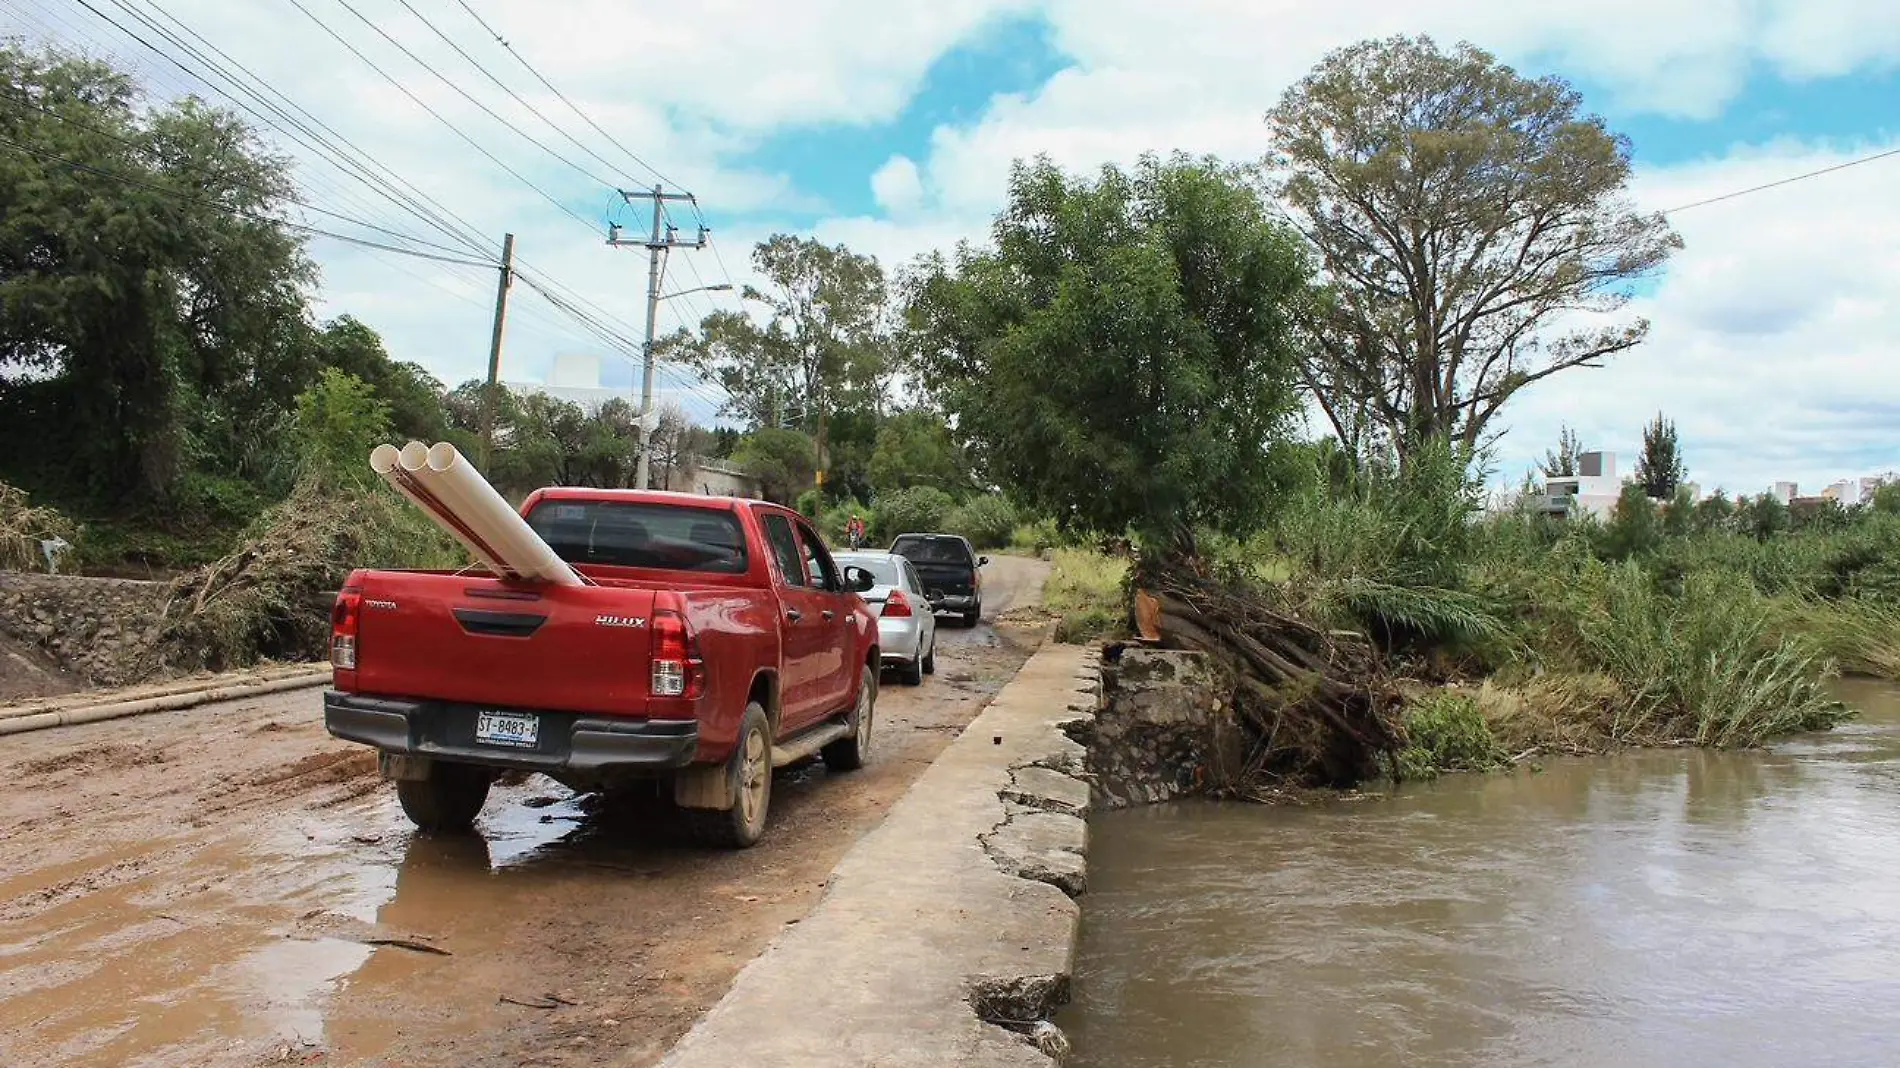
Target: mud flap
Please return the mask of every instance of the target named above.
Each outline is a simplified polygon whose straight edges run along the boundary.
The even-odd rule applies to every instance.
[[[725,811],[732,808],[737,800],[734,785],[734,767],[723,764],[690,767],[679,772],[672,778],[674,804],[681,808]]]
[[[385,752],[380,752],[379,757],[379,770],[382,778],[386,781],[423,781],[429,778],[432,762],[431,757]]]

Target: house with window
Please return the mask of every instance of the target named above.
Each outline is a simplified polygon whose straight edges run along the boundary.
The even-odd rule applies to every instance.
[[[1607,521],[1613,513],[1623,485],[1616,474],[1616,456],[1613,452],[1594,451],[1581,454],[1578,458],[1578,474],[1570,476],[1551,476],[1546,478],[1539,510],[1547,514],[1568,516],[1588,514]]]

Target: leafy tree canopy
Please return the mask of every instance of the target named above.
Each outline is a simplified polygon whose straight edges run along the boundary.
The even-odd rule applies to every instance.
[[[1290,436],[1298,403],[1297,336],[1291,306],[1305,296],[1309,270],[1296,233],[1271,220],[1242,176],[1209,160],[1145,158],[1130,172],[1107,166],[1093,180],[1068,176],[1046,159],[1013,168],[1008,204],[994,222],[994,248],[961,247],[952,262],[926,261],[912,279],[909,318],[926,385],[989,477],[1071,528],[1119,531],[1134,527],[1154,538],[1176,539],[1197,525],[1238,532],[1256,526],[1271,508],[1282,465],[1269,448]]]
[[[128,78],[95,61],[0,46],[0,79],[9,87],[0,105],[0,136],[20,146],[0,154],[0,421],[27,438],[37,454],[61,456],[62,478],[97,499],[163,499],[193,461],[240,474],[272,443],[296,397],[314,379],[302,298],[313,272],[297,237],[272,214],[292,192],[286,161],[268,152],[236,118],[193,100],[146,108]]]
[[[942,416],[924,409],[906,409],[886,419],[876,432],[876,445],[869,464],[869,481],[880,493],[920,486],[931,486],[955,496],[962,496],[973,486],[973,480],[961,448],[953,438]]]

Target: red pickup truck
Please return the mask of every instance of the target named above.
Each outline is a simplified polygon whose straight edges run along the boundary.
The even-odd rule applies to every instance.
[[[840,570],[804,517],[766,502],[659,492],[550,488],[535,492],[520,507],[529,527],[582,577],[578,585],[537,583],[464,572],[358,570],[350,576],[332,611],[334,686],[325,696],[325,725],[333,736],[374,746],[409,818],[424,831],[466,830],[480,811],[494,778],[506,768],[541,772],[580,792],[659,781],[691,830],[712,843],[741,848],[759,840],[770,802],[772,769],[819,755],[834,770],[855,770],[868,756],[880,662],[877,621],[857,593],[875,581],[856,567]]]

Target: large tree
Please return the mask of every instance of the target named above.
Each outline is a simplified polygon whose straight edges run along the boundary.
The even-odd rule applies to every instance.
[[[715,381],[730,397],[725,412],[755,427],[799,427],[815,438],[822,465],[830,413],[850,404],[877,407],[892,374],[885,274],[876,259],[811,239],[779,234],[755,247],[752,263],[768,284],[763,288],[748,286],[742,293],[757,313],[723,310],[704,319],[699,336],[675,335],[666,345]]]
[[[21,435],[0,448],[20,461],[57,456],[66,487],[108,501],[165,498],[194,460],[224,474],[256,469],[255,454],[272,446],[297,396],[315,379],[302,293],[313,274],[297,237],[271,215],[292,191],[286,162],[263,148],[239,120],[194,101],[153,107],[141,100],[130,80],[100,63],[0,46],[0,139],[0,304],[0,424]]]
[[[1681,243],[1661,215],[1635,212],[1625,195],[1630,173],[1630,143],[1583,110],[1580,94],[1558,77],[1528,78],[1467,43],[1445,52],[1428,38],[1395,38],[1352,45],[1329,54],[1268,113],[1277,190],[1318,253],[1327,287],[1307,315],[1314,345],[1304,366],[1307,383],[1347,443],[1359,448],[1375,437],[1406,456],[1432,437],[1451,437],[1470,451],[1485,443],[1493,419],[1517,390],[1570,368],[1589,366],[1644,339],[1647,322],[1615,318],[1633,280],[1655,270]]]
[[[1635,480],[1644,486],[1648,497],[1660,500],[1672,500],[1687,474],[1680,449],[1675,426],[1660,413],[1644,428],[1642,449],[1634,472]]]
[[[1305,293],[1309,271],[1297,234],[1272,220],[1242,177],[1210,161],[1145,157],[1130,173],[1108,166],[1092,179],[1068,176],[1046,159],[1013,167],[1007,205],[994,222],[994,248],[960,247],[953,262],[928,262],[915,274],[909,313],[926,385],[991,478],[1068,526],[1115,533],[1134,527],[1151,540],[1174,544],[1197,524],[1238,532],[1258,524],[1274,500],[1281,460],[1269,450],[1289,433],[1298,408],[1297,333],[1290,306]]]

